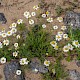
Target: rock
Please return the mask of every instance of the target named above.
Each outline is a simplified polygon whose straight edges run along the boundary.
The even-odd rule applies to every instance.
[[[80,13],[77,13],[72,11],[68,11],[65,16],[63,21],[65,22],[63,23],[67,26],[72,25],[70,24],[74,24],[72,26],[73,29],[79,28],[80,30]]]
[[[35,58],[31,61],[30,66],[33,71],[36,69],[41,73],[47,73],[48,72],[48,68],[46,66],[42,65],[40,61],[36,58]]]
[[[16,72],[19,68],[20,71],[20,66],[18,62],[17,61],[13,61],[7,64],[5,64],[4,69],[5,80],[25,80],[24,75],[23,77],[23,73],[20,73],[22,74],[18,76],[17,74],[16,76]]]
[[[69,75],[71,80],[80,80],[80,73],[78,71],[74,70],[69,70]]]
[[[76,64],[79,68],[80,66],[80,60],[78,60],[77,62],[76,60]]]
[[[0,13],[0,23],[5,24],[7,21],[3,13]]]

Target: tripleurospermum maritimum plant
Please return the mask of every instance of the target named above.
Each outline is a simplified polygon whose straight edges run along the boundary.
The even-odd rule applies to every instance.
[[[61,26],[61,30],[57,32],[58,33],[54,36],[53,36],[54,38],[52,39],[50,34],[48,33],[46,27],[47,29],[48,24],[52,24],[54,20],[50,14],[48,10],[46,13],[42,12],[37,12],[39,8],[40,11],[40,9],[38,5],[33,6],[34,12],[25,11],[23,14],[26,19],[28,22],[29,27],[27,28],[29,29],[28,31],[24,22],[25,21],[21,19],[17,20],[17,22],[12,23],[9,28],[10,28],[10,30],[6,32],[5,31],[1,32],[1,36],[4,40],[0,42],[0,63],[2,64],[6,63],[6,62],[14,59],[15,60],[19,60],[20,65],[24,66],[29,64],[31,59],[35,57],[37,57],[42,61],[42,65],[43,63],[49,70],[49,72],[44,76],[46,77],[45,80],[47,80],[49,78],[52,80],[54,75],[55,77],[56,75],[55,79],[58,80],[64,78],[62,77],[63,73],[63,70],[62,70],[60,62],[62,58],[63,60],[63,55],[67,54],[71,53],[70,54],[74,53],[74,49],[75,49],[79,50],[80,46],[80,45],[79,41],[74,38],[73,40],[68,34],[64,31],[67,30],[67,27],[63,25]],[[46,58],[50,57],[50,56],[55,58],[56,59],[56,63],[54,63],[55,66],[51,65],[53,64]],[[37,26],[33,17],[36,17],[39,13],[40,19],[39,18],[40,22],[41,23],[38,23]],[[52,26],[54,25],[50,26],[53,27],[53,31],[58,30],[59,26],[58,25]],[[59,17],[55,20],[58,20],[59,23],[63,22],[63,18],[61,17]],[[22,72],[18,70],[16,73],[18,75],[22,74],[20,73]],[[39,72],[37,71],[39,70],[35,69],[36,72]],[[28,32],[27,33],[23,34],[24,32]],[[43,20],[44,18],[45,22]],[[60,72],[61,72],[62,72],[61,75]],[[38,17],[37,20],[38,21]],[[59,72],[58,71],[59,68]],[[49,76],[46,76],[47,75]]]

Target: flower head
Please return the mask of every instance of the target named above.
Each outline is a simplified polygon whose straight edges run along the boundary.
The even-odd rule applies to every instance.
[[[12,31],[8,31],[7,34],[7,36],[11,36],[12,35]]]
[[[16,75],[21,75],[21,70],[17,70],[16,73]]]
[[[69,43],[68,42],[68,46],[70,50],[73,50],[74,47]]]
[[[32,24],[30,25],[34,24],[34,20],[30,19],[29,22],[29,24]]]
[[[53,22],[53,18],[48,17],[50,18],[47,19],[47,22],[51,22],[49,23]]]
[[[9,44],[9,40],[5,39],[3,42],[4,45],[8,46]]]
[[[63,18],[62,17],[58,17],[57,19],[59,22],[63,22]]]
[[[46,28],[46,25],[44,24],[41,26],[44,28]]]
[[[32,12],[31,14],[32,16],[36,16],[36,12]]]
[[[76,48],[80,46],[79,42],[77,41],[79,40],[76,40],[72,41],[72,43]]]
[[[17,25],[17,23],[12,23],[10,27],[13,28],[15,28]]]
[[[29,18],[31,17],[30,12],[26,11],[25,13],[24,11],[24,17]]]
[[[67,29],[66,26],[61,26],[61,30],[66,30]]]
[[[68,34],[63,34],[63,38],[66,39],[68,38]]]
[[[32,9],[36,10],[40,7],[37,5],[36,5],[32,7],[34,8]]]
[[[59,28],[58,27],[56,24],[54,27],[53,25],[53,28],[54,30]]]
[[[56,41],[58,41],[62,40],[62,36],[60,35],[56,35]]]
[[[17,23],[20,24],[24,23],[23,22],[23,20],[22,19],[18,19]]]
[[[13,56],[16,57],[18,56],[18,52],[14,51],[16,52],[13,52]]]
[[[16,28],[12,28],[11,31],[13,34],[17,32],[17,29]]]
[[[21,59],[20,60],[20,65],[26,65],[30,62],[26,59],[28,58],[23,58]]]
[[[40,15],[44,18],[46,18],[46,14],[44,14]]]
[[[63,49],[64,52],[68,52],[69,51],[69,47],[68,46],[64,46]]]
[[[6,33],[2,33],[2,37],[4,38],[8,36],[7,35]]]
[[[16,38],[19,39],[20,39],[20,35],[17,35]]]
[[[14,47],[17,48],[18,47],[18,43],[14,43]]]
[[[52,41],[52,42],[49,43],[54,47],[57,45],[56,41]]]
[[[59,48],[57,44],[55,47],[54,45],[54,49],[57,50],[59,50],[57,49]]]
[[[57,34],[62,36],[63,34],[62,30],[61,32],[60,30]]]
[[[50,61],[46,60],[45,59],[44,64],[45,66],[49,66],[50,65]]]
[[[5,62],[6,64],[6,59],[7,58],[3,57],[0,59],[0,63],[4,64]]]

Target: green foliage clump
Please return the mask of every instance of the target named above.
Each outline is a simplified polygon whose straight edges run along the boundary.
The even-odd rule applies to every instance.
[[[68,30],[68,34],[71,39],[71,41],[74,40],[78,40],[79,44],[80,42],[80,37],[79,39],[80,35],[80,29],[76,28],[78,29],[73,29],[69,28]],[[77,53],[77,59],[80,60],[80,52],[79,48],[76,48],[75,53]]]
[[[26,36],[27,36],[27,37],[25,41],[26,42],[22,44],[25,44],[25,46],[21,45],[19,51],[20,49],[20,53],[23,58],[23,56],[26,57],[30,58],[34,57],[38,57],[40,59],[44,59],[45,58],[45,54],[48,53],[53,53],[53,51],[54,51],[52,46],[50,44],[49,34],[45,31],[44,31],[40,25],[35,25]]]
[[[64,67],[62,66],[60,61],[58,59],[54,65],[53,64],[49,66],[49,72],[44,74],[43,73],[44,79],[45,80],[61,80],[61,79],[65,80],[65,79],[67,76],[68,75],[66,71],[64,71]]]
[[[56,75],[56,80],[59,80],[60,78],[64,79],[67,75],[67,73],[68,72],[64,71],[64,68],[61,64],[59,60],[55,62],[57,63],[54,65],[54,66],[56,74],[55,77]]]

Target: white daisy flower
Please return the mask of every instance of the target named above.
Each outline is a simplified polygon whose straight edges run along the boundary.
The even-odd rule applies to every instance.
[[[6,59],[7,58],[3,57],[0,59],[0,63],[4,64],[5,62],[6,64]]]
[[[32,17],[31,16],[30,14],[26,16],[27,19]]]
[[[18,43],[14,43],[14,47],[17,48],[18,47]]]
[[[54,30],[59,28],[58,27],[56,24],[54,27],[53,25],[53,28]]]
[[[63,18],[62,17],[58,17],[57,19],[59,22],[63,22]]]
[[[61,26],[61,30],[66,30],[67,29],[66,26]]]
[[[21,70],[17,70],[16,73],[16,75],[21,75]]]
[[[50,61],[46,60],[45,59],[44,64],[45,66],[49,66],[50,65]]]
[[[57,43],[56,41],[53,41],[49,43],[54,47],[58,44]]]
[[[20,35],[17,35],[16,38],[19,39],[20,39]]]
[[[32,16],[36,16],[36,12],[32,12],[31,14]]]
[[[63,34],[62,30],[61,32],[60,30],[57,34],[62,36]]]
[[[60,35],[56,35],[56,41],[58,41],[62,40],[62,36]]]
[[[17,25],[17,23],[12,23],[11,26],[13,28],[15,28]]]
[[[0,42],[0,48],[3,48],[2,42]]]
[[[34,20],[30,19],[29,22],[29,24],[32,24],[30,25],[34,24]]]
[[[24,17],[28,18],[27,19],[31,17],[30,12],[26,11],[25,13],[24,11]]]
[[[47,19],[47,22],[51,22],[49,23],[53,22],[53,18],[48,17],[50,18]]]
[[[44,18],[46,18],[46,14],[44,14],[40,15]]]
[[[22,19],[18,19],[17,23],[20,24],[24,23],[23,22],[23,20]]]
[[[14,51],[16,52],[13,52],[13,56],[16,57],[18,56],[18,52]]]
[[[78,40],[74,40],[73,42],[72,40],[72,43],[76,48],[79,47],[80,44],[79,44]]]
[[[46,28],[46,25],[44,24],[41,26],[44,28]]]
[[[30,12],[26,11],[24,13],[24,17],[28,17],[26,16],[30,15]]]
[[[7,35],[6,33],[2,33],[2,37],[4,38],[8,36]]]
[[[26,59],[28,58],[23,58],[21,59],[20,60],[20,65],[26,65],[30,62]]]
[[[17,29],[16,28],[12,28],[11,31],[13,34],[17,32]]]
[[[57,50],[59,50],[57,49],[59,48],[57,44],[55,47],[54,45],[54,49]]]
[[[73,50],[74,47],[69,43],[68,42],[68,46],[70,50]]]
[[[5,28],[3,28],[2,31],[2,33],[5,33]]]
[[[40,7],[37,5],[36,5],[32,7],[34,8],[32,9],[36,10]]]
[[[12,35],[12,31],[8,31],[7,34],[7,36],[11,36]]]
[[[63,49],[64,52],[68,52],[69,51],[69,47],[68,46],[64,46]]]
[[[50,12],[48,11],[46,11],[46,15],[49,16],[50,14]]]
[[[7,39],[3,41],[3,44],[7,46],[9,45],[9,39],[8,41]]]
[[[68,38],[68,34],[63,34],[63,38],[66,39]]]

